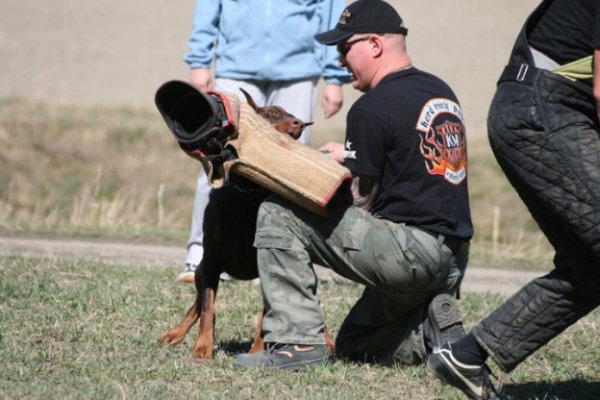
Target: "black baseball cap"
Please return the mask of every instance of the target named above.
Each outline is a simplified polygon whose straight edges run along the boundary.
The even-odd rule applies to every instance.
[[[321,44],[332,45],[357,33],[391,33],[407,35],[408,30],[403,25],[403,20],[394,8],[387,2],[380,0],[358,0],[346,7],[334,29],[315,35],[315,39]]]

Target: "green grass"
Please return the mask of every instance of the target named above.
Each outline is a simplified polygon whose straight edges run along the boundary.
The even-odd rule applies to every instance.
[[[338,362],[328,367],[317,367],[298,373],[257,370],[236,370],[233,364],[235,354],[249,349],[256,317],[262,307],[259,288],[248,282],[221,283],[217,305],[217,330],[215,360],[201,364],[189,359],[197,327],[179,346],[165,347],[158,343],[158,338],[182,317],[195,296],[193,285],[177,285],[172,282],[174,270],[160,267],[124,266],[87,261],[66,261],[50,258],[0,257],[0,399],[145,399],[154,398],[254,399],[462,399],[461,394],[429,377],[424,367],[392,368],[361,366]],[[600,311],[595,310],[525,362],[511,375],[501,375],[505,393],[516,399],[600,399]],[[328,325],[334,336],[345,315],[362,290],[358,286],[322,284],[319,291]],[[499,296],[466,294],[461,303],[467,329],[504,300]]]

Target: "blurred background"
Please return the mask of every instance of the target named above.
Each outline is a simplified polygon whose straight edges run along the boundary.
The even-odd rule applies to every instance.
[[[44,1],[2,0],[0,25],[0,97],[17,97],[78,105],[87,104],[153,108],[153,94],[160,84],[171,79],[188,79],[188,68],[181,58],[186,52],[195,0],[183,0],[172,2],[161,0],[147,0],[142,3],[129,0],[52,0]],[[538,0],[390,0],[409,28],[408,44],[415,66],[441,76],[452,86],[461,101],[470,135],[483,135],[485,116],[498,77],[508,58],[509,51],[526,15],[536,6]],[[347,85],[345,109],[325,125],[320,110],[316,113],[315,139],[321,130],[330,128],[330,124],[343,128],[346,111],[359,94]]]
[[[182,153],[154,107],[154,91],[167,80],[188,80],[189,69],[182,59],[187,47],[196,0],[134,2],[130,0],[1,0],[0,30],[0,235],[50,233],[54,235],[139,237],[146,241],[152,237],[184,247],[188,235],[194,189],[200,164]],[[476,235],[472,247],[472,261],[489,264],[549,266],[552,251],[498,167],[487,143],[485,120],[497,80],[509,56],[514,41],[527,15],[535,8],[538,0],[390,0],[409,28],[407,43],[414,65],[441,77],[454,89],[462,105],[466,122],[469,151],[469,184]],[[346,112],[360,94],[346,84],[344,108],[334,117],[326,121],[317,107],[311,143],[315,148],[330,140],[343,140]]]

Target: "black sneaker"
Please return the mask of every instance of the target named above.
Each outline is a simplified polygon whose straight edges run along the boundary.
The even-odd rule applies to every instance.
[[[443,293],[434,297],[429,306],[427,319],[423,327],[425,336],[432,348],[441,346],[445,343],[451,343],[465,336],[465,333],[462,321],[462,314],[454,296],[449,294]]]
[[[495,389],[490,381],[489,374],[489,368],[486,364],[480,365],[468,365],[460,362],[453,356],[451,344],[447,343],[442,346],[435,348],[427,361],[427,367],[436,377],[444,382],[457,388],[467,395],[469,399],[476,400],[500,400],[505,399]]]
[[[299,370],[308,365],[315,364],[325,364],[330,360],[325,345],[305,345],[283,344],[272,343],[266,345],[266,349],[261,353],[247,354],[240,354],[236,357],[235,364],[239,367],[254,367],[271,368],[285,370]]]

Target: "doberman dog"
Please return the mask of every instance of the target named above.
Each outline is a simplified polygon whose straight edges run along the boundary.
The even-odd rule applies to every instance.
[[[257,258],[256,250],[253,246],[256,228],[256,221],[260,204],[271,192],[247,179],[230,172],[227,184],[220,188],[212,190],[204,217],[204,253],[203,258],[195,273],[195,283],[197,294],[195,302],[180,323],[161,336],[160,341],[165,344],[176,344],[183,340],[190,328],[200,319],[199,333],[192,354],[192,358],[201,359],[213,359],[215,316],[215,301],[221,272],[225,272],[239,280],[251,280],[258,277]],[[305,123],[291,115],[281,107],[275,106],[258,107],[250,95],[241,89],[249,105],[278,131],[298,140],[305,127],[313,123]],[[260,352],[265,348],[261,334],[263,311],[258,320],[250,353]],[[335,343],[326,329],[325,333],[329,354],[335,354]]]

